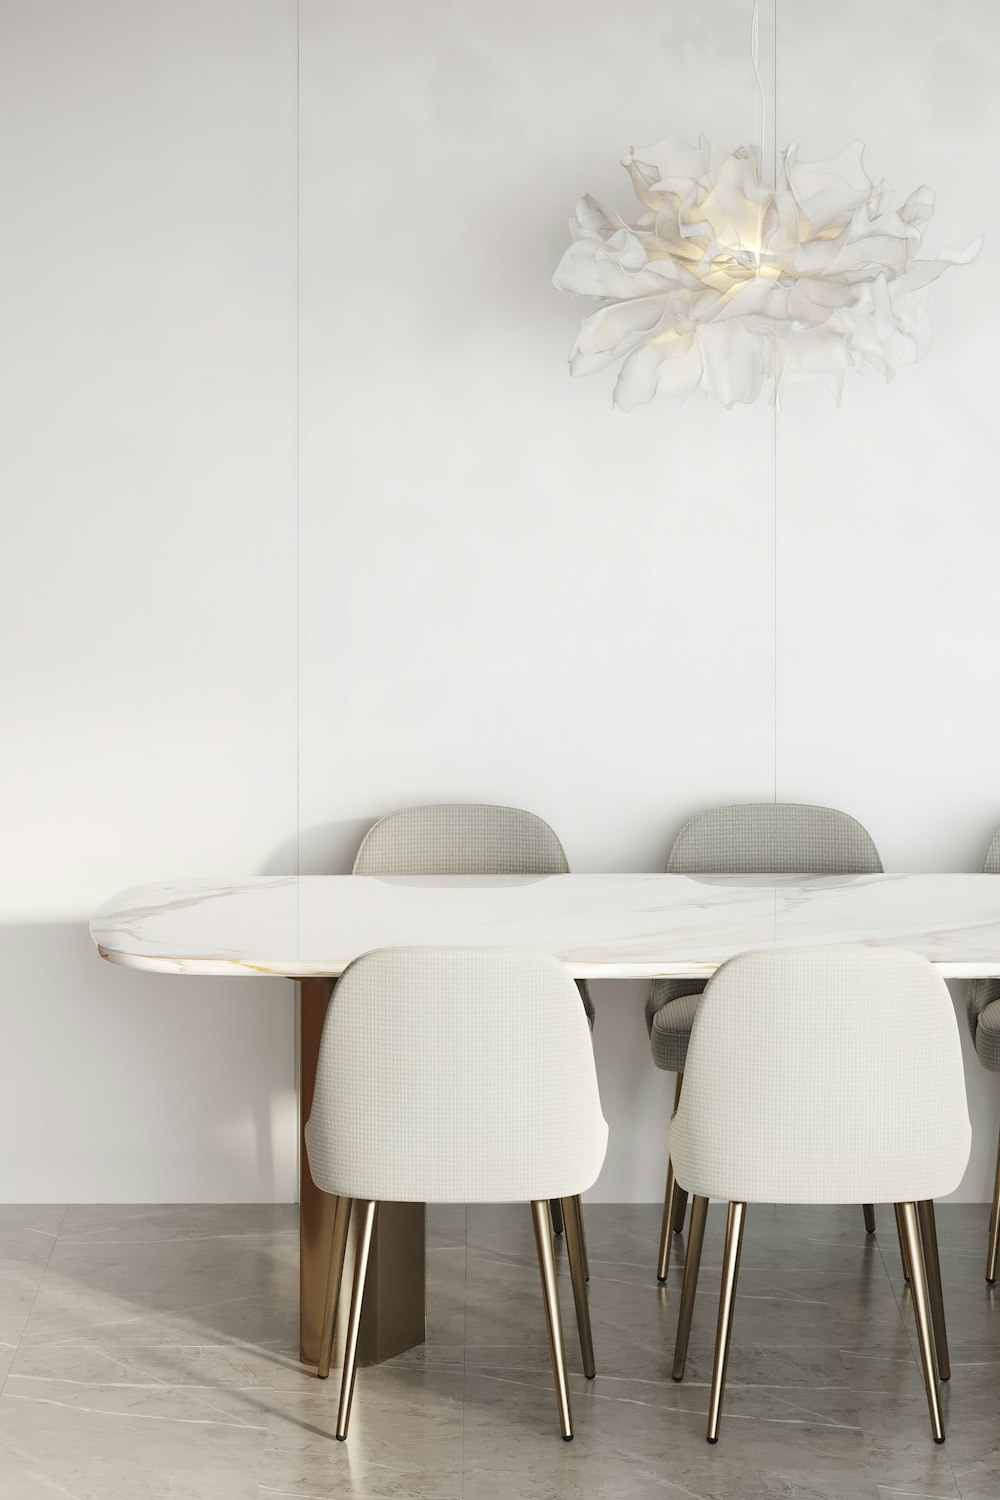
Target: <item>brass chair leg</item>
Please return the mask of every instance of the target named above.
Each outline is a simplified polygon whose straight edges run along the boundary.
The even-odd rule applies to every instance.
[[[986,1281],[993,1286],[997,1279],[998,1255],[1000,1251],[1000,1139],[998,1141],[996,1168],[986,1270]]]
[[[900,1205],[896,1204],[894,1207],[904,1280],[908,1283],[911,1281],[911,1270],[906,1238]]]
[[[364,1290],[378,1203],[371,1200],[356,1200],[352,1218],[357,1214],[360,1220],[351,1302],[345,1348],[341,1389],[336,1428],[336,1438],[343,1442],[347,1436],[355,1381],[358,1346]]]
[[[570,1269],[584,1374],[589,1379],[593,1379],[596,1373],[586,1276],[581,1199],[577,1196],[562,1200],[567,1252]]]
[[[916,1206],[912,1201],[899,1204],[911,1270],[911,1289],[925,1385],[933,1435],[935,1443],[943,1443],[945,1438],[935,1357],[930,1300]]]
[[[335,1202],[330,1261],[327,1282],[320,1349],[317,1372],[319,1379],[327,1379],[330,1372],[335,1331],[337,1307],[340,1294],[348,1236],[351,1200],[343,1197],[336,1197]]]
[[[559,1304],[556,1267],[549,1224],[549,1209],[545,1200],[533,1200],[532,1205],[533,1223],[550,1347],[562,1436],[565,1441],[571,1441],[573,1436],[571,1412]]]
[[[874,1209],[874,1205],[870,1204],[863,1204],[863,1210],[865,1226],[867,1234],[874,1234],[876,1231],[876,1223]]]
[[[672,1229],[678,1188],[675,1180],[672,1161],[668,1157],[667,1173],[656,1276],[659,1283],[664,1284],[667,1279],[671,1249]]]
[[[552,1233],[556,1235],[561,1235],[564,1231],[564,1219],[560,1200],[554,1199],[549,1202]]]
[[[678,1321],[672,1377],[676,1382],[683,1379],[694,1307],[707,1215],[708,1201],[706,1197],[695,1195],[692,1200],[690,1224],[687,1251]]]
[[[934,1205],[932,1200],[925,1200],[917,1203],[918,1224],[921,1238],[929,1297],[932,1325],[937,1358],[937,1368],[941,1381],[950,1380],[950,1363],[945,1318]]]
[[[741,1249],[745,1223],[746,1203],[730,1202],[728,1212],[715,1352],[710,1399],[707,1439],[712,1445],[718,1442],[722,1403],[724,1394]]]
[[[675,1208],[673,1218],[673,1231],[678,1234],[683,1232],[688,1196],[687,1191],[678,1187],[675,1194]],[[683,1082],[683,1071],[676,1076],[675,1095],[673,1107],[673,1112],[675,1115],[680,1100]]]
[[[675,1227],[678,1199],[682,1191],[675,1182],[672,1160],[668,1156],[668,1160],[660,1243],[657,1267],[657,1280],[662,1284],[666,1282],[670,1257],[670,1234]],[[684,1073],[677,1073],[676,1078],[674,1099],[671,1120],[676,1112],[681,1094]]]
[[[577,1199],[579,1210],[578,1216],[583,1268],[585,1281],[589,1283],[590,1277],[589,1255],[585,1223],[582,1206],[582,1199]]]
[[[673,1232],[679,1234],[683,1232],[688,1195],[686,1190],[678,1186],[675,1195],[675,1209],[673,1219]]]

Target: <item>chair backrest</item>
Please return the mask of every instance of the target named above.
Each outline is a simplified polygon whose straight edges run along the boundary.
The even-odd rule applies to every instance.
[[[967,994],[967,1013],[970,1031],[975,1042],[980,1016],[986,1006],[1000,998],[1000,978],[974,978],[969,982]],[[993,837],[984,860],[983,873],[993,875],[1000,875],[1000,830]]]
[[[549,955],[488,949],[412,947],[376,950],[356,959],[337,982],[323,1029],[311,1115],[305,1131],[310,1168],[315,1184],[329,1193],[380,1200],[439,1202],[524,1201],[577,1195],[595,1182],[606,1152],[607,1126],[602,1115],[589,1029],[576,987],[564,968]]]
[[[440,804],[405,808],[378,819],[360,845],[352,873],[378,876],[441,875],[566,874],[569,870],[565,852],[553,829],[540,817],[521,809],[481,804]]]
[[[667,870],[673,873],[831,874],[880,873],[883,866],[871,837],[856,819],[836,809],[795,803],[750,803],[713,808],[691,817],[678,833],[670,853]]]
[[[806,804],[782,803],[749,803],[711,808],[690,818],[677,834],[668,859],[667,872],[686,874],[842,874],[881,873],[883,867],[877,850],[868,832],[857,820],[840,810]],[[684,995],[702,992],[705,982],[664,979],[652,981],[646,1007],[647,1025],[663,1004]]]
[[[723,964],[708,983],[693,1027],[680,1103],[670,1133],[670,1151],[678,1182],[691,1193],[736,1201],[813,1203],[896,1202],[937,1198],[957,1188],[968,1161],[971,1138],[958,1027],[947,987],[929,962],[917,954],[898,950],[848,947],[749,951]]]

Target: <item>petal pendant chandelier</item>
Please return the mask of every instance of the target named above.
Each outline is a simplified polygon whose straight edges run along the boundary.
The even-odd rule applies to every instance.
[[[696,147],[674,136],[622,158],[643,209],[631,224],[587,195],[581,200],[570,226],[572,241],[552,278],[558,289],[599,299],[600,307],[584,319],[569,360],[572,375],[590,374],[620,363],[613,403],[627,411],[663,391],[683,401],[699,389],[727,406],[754,401],[767,386],[775,403],[784,380],[807,378],[825,382],[840,401],[846,371],[869,367],[892,381],[898,368],[920,359],[929,345],[928,289],[951,266],[967,264],[980,252],[982,237],[962,249],[920,259],[924,231],[933,211],[933,192],[920,186],[896,209],[890,187],[869,178],[858,141],[829,162],[800,162],[795,144],[784,150],[772,185],[762,177],[760,148],[752,144],[727,154],[702,138]]]

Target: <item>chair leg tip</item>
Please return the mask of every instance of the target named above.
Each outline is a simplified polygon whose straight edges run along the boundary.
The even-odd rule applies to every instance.
[[[665,1285],[667,1280],[666,1276],[657,1275],[656,1280],[659,1285]]]
[[[986,1277],[986,1284],[990,1286],[995,1286],[997,1283],[997,1279],[995,1278]]]
[[[339,1442],[345,1442],[347,1434],[336,1433],[336,1440]]]
[[[676,1374],[672,1374],[672,1381],[679,1383],[683,1380],[683,1376]]]
[[[934,1437],[934,1443],[937,1445],[942,1445],[945,1441],[945,1436],[939,1437]]]
[[[561,1439],[565,1442],[572,1442],[574,1435],[571,1433],[567,1434],[563,1434]]]
[[[710,1436],[706,1438],[709,1445],[716,1445],[719,1441],[718,1437],[712,1437]]]

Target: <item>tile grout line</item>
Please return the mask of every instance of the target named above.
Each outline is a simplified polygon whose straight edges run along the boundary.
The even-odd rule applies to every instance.
[[[54,1235],[31,1302],[22,1324],[9,1366],[0,1385],[0,1400],[4,1396],[8,1382],[19,1352],[24,1335],[39,1295],[68,1212],[69,1205],[65,1205],[56,1231]]]
[[[875,1239],[876,1247],[888,1281],[907,1340],[912,1362],[920,1374],[923,1385],[923,1374],[914,1344],[912,1327],[912,1298],[906,1298],[910,1305],[911,1317],[906,1317],[904,1313],[900,1294],[897,1293],[892,1274],[883,1253],[882,1245],[876,1232]],[[947,1463],[957,1497],[961,1497],[961,1489],[946,1444],[943,1456]],[[891,1209],[894,1205],[888,1205]]]

